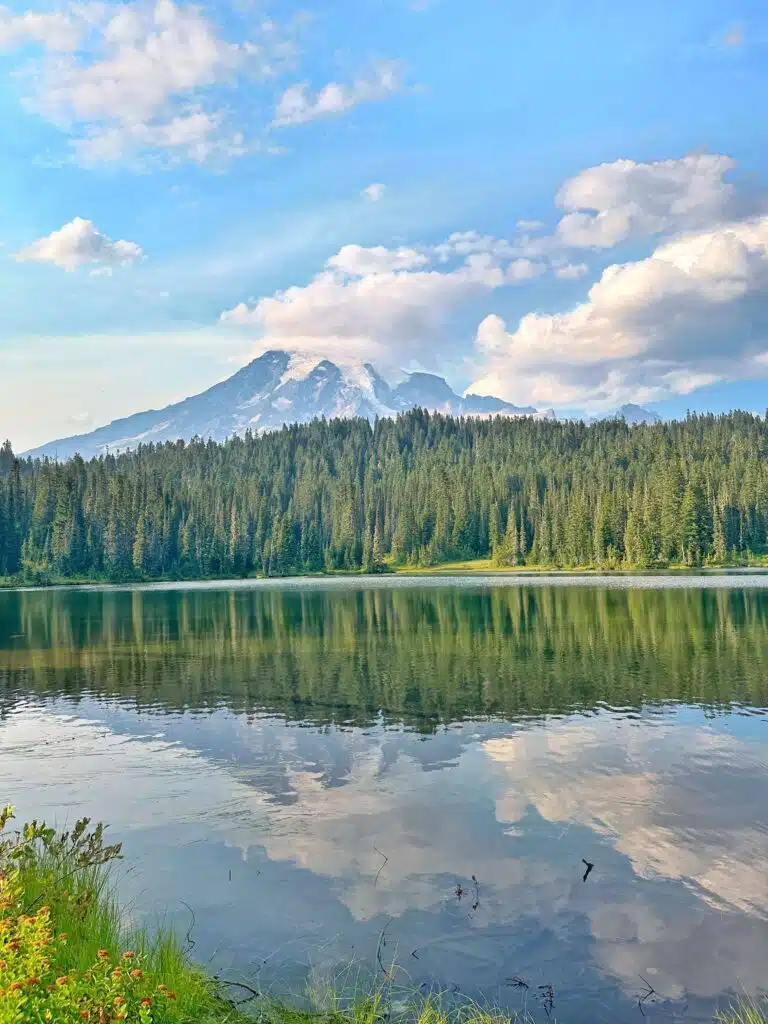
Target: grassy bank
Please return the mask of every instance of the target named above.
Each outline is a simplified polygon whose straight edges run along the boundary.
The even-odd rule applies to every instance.
[[[605,575],[665,571],[679,572],[726,569],[768,569],[768,555],[747,561],[714,563],[698,566],[675,564],[659,566],[629,566],[581,565],[577,566],[528,564],[515,566],[499,566],[490,558],[445,561],[432,565],[404,564],[387,561],[376,575],[488,575],[511,576],[556,573],[579,575],[601,574]],[[105,576],[70,577],[53,574],[42,576],[0,576],[0,590],[33,587],[71,587],[115,584],[226,582],[236,579],[264,579],[263,574],[253,573],[242,578],[229,575],[207,575],[192,577],[167,575],[148,577],[132,576],[119,580]],[[368,574],[361,570],[336,570],[314,573],[292,573],[282,578],[309,578],[354,577]]]
[[[1,816],[0,864],[0,1024],[28,1024],[89,1021],[96,1024],[122,1020],[152,1024],[174,1024],[195,1021],[211,1024],[243,1024],[247,1019],[228,999],[227,995],[189,961],[173,935],[161,932],[152,935],[122,927],[121,915],[109,887],[108,863],[120,855],[120,847],[105,844],[102,826],[91,830],[84,819],[68,833],[58,833],[35,822],[16,832],[8,829],[11,813],[8,807]]]
[[[119,909],[109,887],[109,864],[120,855],[120,846],[105,844],[103,825],[91,830],[85,818],[69,832],[59,833],[36,821],[15,832],[8,827],[13,815],[10,806],[0,813],[0,1024],[111,1024],[118,1021],[149,1024],[249,1024],[343,1024],[493,1024],[534,1023],[527,1013],[513,1017],[471,1004],[445,1011],[435,998],[420,996],[394,1004],[390,980],[378,990],[343,1005],[332,993],[324,993],[322,1008],[312,1011],[264,1000],[256,989],[244,983],[214,980],[191,961],[172,933],[160,930],[153,934],[123,927]],[[759,1007],[746,1004],[716,1018],[720,1024],[768,1024]]]

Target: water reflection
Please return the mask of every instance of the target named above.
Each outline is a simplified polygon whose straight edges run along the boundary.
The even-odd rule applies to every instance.
[[[652,1012],[658,1019],[705,1019],[735,991],[756,991],[764,984],[768,936],[768,744],[763,717],[729,713],[730,706],[765,705],[768,594],[759,591],[499,590],[459,593],[443,589],[404,592],[66,593],[3,595],[0,670],[6,716],[0,730],[0,785],[31,815],[88,813],[112,822],[130,855],[122,889],[139,917],[166,906],[185,931],[190,918],[181,900],[195,907],[197,955],[281,988],[352,959],[375,970],[377,942],[388,920],[386,960],[396,955],[412,983],[454,987],[547,1017],[536,986],[554,985],[556,1018],[576,1022],[635,1019],[645,977],[660,996]],[[507,981],[517,975],[531,986],[525,992]],[[596,865],[585,884],[582,857]]]
[[[506,718],[599,706],[638,707],[644,702],[675,700],[721,707],[736,702],[760,708],[768,703],[768,589],[628,589],[514,586],[493,588],[385,587],[376,589],[254,588],[235,590],[48,591],[0,593],[0,684],[10,701],[19,691],[123,697],[139,708],[208,709],[222,704],[239,711],[268,711],[291,719],[370,725],[380,718],[428,729],[436,723],[492,714]]]

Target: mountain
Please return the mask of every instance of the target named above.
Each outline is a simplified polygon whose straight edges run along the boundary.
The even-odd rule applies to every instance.
[[[586,419],[586,423],[594,423],[602,421],[623,420],[629,425],[654,424],[663,422],[662,417],[652,411],[632,403],[627,403],[614,411],[599,415],[592,416]]]
[[[629,403],[621,406],[611,418],[624,419],[628,425],[661,423],[663,419],[656,413],[635,404]]]
[[[151,410],[116,420],[89,433],[56,440],[24,453],[28,456],[68,459],[78,452],[85,460],[108,452],[117,453],[145,444],[190,439],[195,436],[221,441],[235,434],[276,430],[286,423],[305,422],[321,417],[391,417],[417,406],[454,415],[555,416],[551,410],[542,414],[532,407],[520,408],[493,397],[470,394],[461,397],[452,390],[443,378],[427,373],[413,373],[393,387],[368,363],[334,363],[327,359],[296,356],[283,351],[268,351],[222,382],[199,394],[159,410]]]

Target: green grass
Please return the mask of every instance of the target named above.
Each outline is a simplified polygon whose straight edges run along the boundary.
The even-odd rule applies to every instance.
[[[768,1019],[765,1013],[756,1004],[744,1001],[728,1011],[717,1016],[716,1020],[717,1024],[768,1024]]]
[[[566,566],[524,564],[516,566],[498,566],[491,558],[482,558],[444,562],[429,566],[424,566],[401,564],[392,564],[390,568],[394,573],[413,575],[470,574],[474,573],[507,575],[533,573],[602,574],[653,571],[659,568],[676,571],[691,571],[691,569],[754,568],[768,567],[768,557],[746,563],[725,563],[721,565],[689,566],[681,564],[673,564],[645,569],[625,565],[612,567],[596,565]]]
[[[572,566],[538,565],[529,564],[504,567],[499,566],[490,558],[480,558],[461,560],[451,560],[427,566],[392,562],[388,557],[383,564],[383,574],[431,575],[450,574],[498,574],[502,575],[559,572],[573,574],[585,574],[596,573],[605,574],[647,571],[640,567],[593,565]],[[51,574],[32,576],[19,575],[13,576],[0,576],[0,590],[30,587],[102,585],[118,582],[105,576],[81,577],[67,577]],[[229,581],[235,578],[230,575],[202,575],[194,578],[175,575],[163,575],[154,577],[140,578],[129,577],[121,582],[128,584],[178,582],[202,582]],[[768,568],[768,555],[752,557],[739,562],[710,564],[693,567],[697,569],[740,568]],[[302,572],[291,575],[306,578],[321,578],[327,576],[357,576],[362,574],[362,570],[338,570],[323,572]],[[681,564],[652,567],[678,571],[689,571],[692,567]],[[263,574],[250,572],[244,579],[263,579]]]

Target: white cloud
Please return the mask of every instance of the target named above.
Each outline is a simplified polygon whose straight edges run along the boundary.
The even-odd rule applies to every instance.
[[[368,198],[371,202],[378,202],[382,197],[386,189],[386,185],[379,183],[373,183],[362,190],[362,194]]]
[[[26,105],[72,135],[76,156],[86,163],[120,160],[131,154],[168,153],[174,160],[187,159],[201,163],[213,158],[239,155],[251,148],[237,130],[230,128],[218,91],[238,84],[244,76],[268,78],[292,54],[290,44],[276,37],[271,23],[259,29],[260,41],[231,42],[223,38],[198,7],[161,0],[147,3],[137,0],[123,4],[74,8],[72,13],[26,14],[10,20],[0,17],[0,46],[18,47],[26,40],[35,40],[46,52],[41,63],[27,68],[34,91]]]
[[[527,258],[517,258],[507,265],[505,272],[506,280],[510,283],[516,283],[532,279],[538,276],[544,272],[545,268],[543,264],[534,262]]]
[[[13,50],[28,43],[39,44],[52,51],[69,52],[75,50],[80,40],[82,32],[81,19],[62,12],[43,13],[30,11],[22,14],[14,15],[6,7],[0,7],[0,52]]]
[[[135,243],[123,240],[113,241],[96,229],[92,221],[77,217],[61,228],[25,247],[15,258],[21,262],[30,261],[51,263],[70,272],[84,265],[95,264],[92,274],[110,275],[113,267],[128,265],[142,258],[142,249]]]
[[[648,164],[622,160],[588,169],[566,182],[556,198],[566,214],[553,234],[537,238],[527,235],[509,240],[471,230],[455,232],[439,244],[396,248],[344,246],[309,284],[236,306],[221,319],[262,329],[267,345],[315,353],[363,356],[389,365],[413,359],[426,363],[452,357],[446,346],[460,344],[459,332],[449,330],[456,309],[503,287],[524,284],[548,270],[558,279],[576,281],[588,274],[590,265],[572,257],[580,247],[604,248],[629,238],[662,233],[672,236],[644,260],[607,266],[584,302],[571,311],[552,315],[531,312],[512,333],[498,315],[485,316],[477,332],[474,392],[497,395],[515,403],[603,409],[628,401],[649,402],[742,375],[765,375],[768,366],[766,216],[738,217],[745,204],[725,178],[734,161],[723,155],[698,155]],[[517,228],[534,229],[532,222],[521,221]]]
[[[717,380],[764,373],[760,362],[768,348],[768,217],[757,217],[683,235],[658,247],[648,259],[609,266],[590,290],[587,301],[569,312],[551,315],[527,314],[514,333],[508,333],[501,317],[488,315],[477,331],[478,354],[485,362],[485,368],[470,390],[509,399],[598,408],[629,400],[646,401],[690,391]]]
[[[471,230],[452,233],[446,241],[434,246],[434,252],[442,262],[446,262],[457,256],[467,256],[474,253],[487,253],[498,259],[511,258],[521,255],[519,249],[509,241],[488,235],[483,235],[476,231]]]
[[[362,103],[385,100],[403,87],[400,65],[393,61],[379,61],[368,76],[362,77],[349,84],[330,82],[312,96],[307,82],[298,83],[285,90],[278,103],[273,124],[279,127],[298,125],[323,117],[342,113]]]
[[[729,157],[717,154],[700,154],[643,164],[623,159],[589,168],[567,181],[557,193],[556,204],[567,212],[557,226],[553,241],[563,246],[609,248],[628,238],[709,225],[727,215],[734,196],[734,187],[723,179],[736,163]]]
[[[196,110],[173,117],[165,123],[149,124],[140,122],[116,124],[105,128],[95,128],[73,144],[80,163],[90,167],[100,163],[117,161],[132,153],[162,152],[168,161],[175,162],[186,160],[203,165],[216,157],[227,159],[243,155],[253,148],[240,132],[229,132],[223,127],[223,114]]]
[[[265,346],[330,355],[351,355],[373,359],[386,366],[413,359],[433,363],[438,343],[446,343],[445,326],[450,313],[462,302],[509,284],[508,270],[488,253],[473,252],[454,269],[439,271],[430,266],[435,250],[368,248],[349,244],[328,260],[324,269],[306,287],[295,286],[251,304],[242,303],[221,316],[224,322],[262,328]]]
[[[575,264],[567,262],[559,263],[553,262],[553,267],[555,275],[558,279],[575,280],[584,277],[588,272],[588,266],[584,263],[579,263]]]
[[[404,247],[390,250],[382,246],[366,248],[355,244],[350,244],[342,247],[340,251],[326,262],[327,267],[352,277],[360,277],[397,271],[412,270],[417,267],[422,267],[429,262],[429,258],[425,253]]]
[[[519,231],[524,233],[538,231],[544,227],[544,223],[540,220],[526,219],[521,219],[517,221],[516,227]]]

